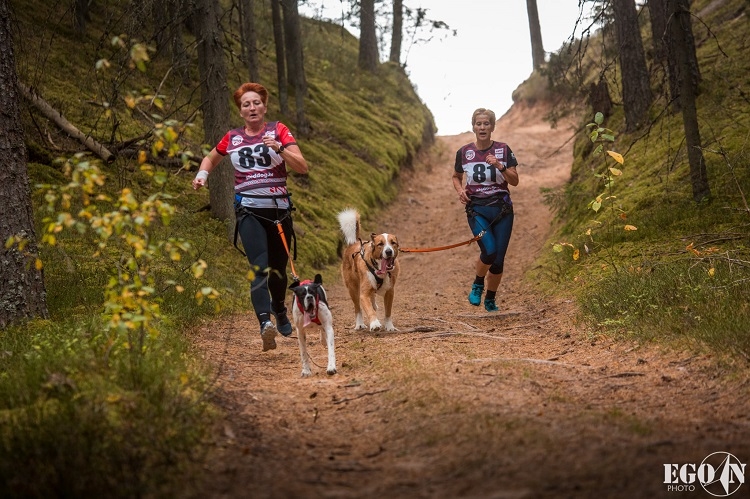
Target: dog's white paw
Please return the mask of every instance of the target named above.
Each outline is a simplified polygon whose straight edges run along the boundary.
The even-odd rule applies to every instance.
[[[386,320],[385,323],[385,327],[386,331],[392,332],[393,331],[398,331],[398,330],[393,324],[391,320]]]
[[[372,331],[379,331],[381,328],[382,327],[380,321],[376,319],[372,321],[371,320],[369,328],[371,332]]]
[[[355,325],[354,329],[357,330],[366,329],[366,325],[364,324],[364,320],[363,315],[360,310],[360,312],[355,315]]]
[[[306,377],[310,377],[312,374],[311,370],[308,368],[303,368],[301,372],[301,377],[306,378]]]
[[[328,375],[332,375],[337,374],[337,369],[334,367],[336,366],[332,367],[329,366],[326,371]]]

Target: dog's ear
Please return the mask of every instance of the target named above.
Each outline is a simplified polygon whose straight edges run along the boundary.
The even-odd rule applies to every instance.
[[[300,283],[299,281],[295,279],[289,286],[288,288],[292,290],[300,285]]]
[[[321,274],[316,274],[314,278],[314,283],[318,284],[322,284],[323,282]]]
[[[324,288],[323,288],[322,284],[318,286],[316,286],[315,292],[319,300],[326,304],[325,305],[330,307],[328,304],[327,299],[327,295]]]
[[[372,232],[370,236],[371,243],[372,242],[374,242],[374,240],[377,235],[376,233]]]

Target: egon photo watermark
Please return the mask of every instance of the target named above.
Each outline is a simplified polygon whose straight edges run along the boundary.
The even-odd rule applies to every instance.
[[[664,464],[664,482],[667,486],[667,491],[676,492],[691,492],[702,489],[709,494],[716,497],[727,497],[736,492],[745,483],[745,463],[741,463],[738,458],[728,452],[714,452],[706,457],[699,465],[693,463],[683,464]]]

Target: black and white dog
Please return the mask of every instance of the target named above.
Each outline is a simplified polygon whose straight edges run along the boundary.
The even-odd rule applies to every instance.
[[[321,326],[321,343],[327,344],[328,357],[327,374],[332,375],[337,373],[334,344],[333,318],[328,305],[326,293],[322,285],[322,278],[321,274],[316,274],[314,281],[306,280],[293,287],[294,296],[293,311],[293,320],[297,333],[302,365],[301,377],[311,376],[310,361],[307,351],[306,331],[315,324]]]

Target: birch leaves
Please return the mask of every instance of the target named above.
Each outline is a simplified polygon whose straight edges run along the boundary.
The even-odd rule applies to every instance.
[[[615,182],[615,178],[622,175],[622,170],[616,166],[609,166],[607,158],[605,156],[605,164],[606,168],[603,173],[595,173],[594,176],[604,180],[605,191],[599,195],[589,203],[588,207],[598,214],[604,202],[610,201],[612,209],[617,212],[616,216],[623,220],[627,220],[627,215],[625,211],[620,208],[614,206],[614,202],[616,197],[613,193],[613,187]],[[594,151],[595,156],[601,154],[604,149],[604,143],[611,143],[615,141],[614,133],[610,129],[602,127],[604,117],[602,113],[596,113],[594,122],[586,125],[589,132],[589,138],[594,143],[598,143]],[[621,167],[624,163],[624,158],[621,154],[611,150],[606,150],[607,156],[613,160]],[[632,225],[627,224],[623,226],[623,230],[628,231],[634,231],[638,228]]]
[[[622,167],[624,163],[624,157],[619,153],[605,147],[615,141],[615,136],[613,131],[602,126],[604,119],[603,113],[596,113],[594,121],[586,125],[588,136],[592,143],[597,144],[592,154],[601,155],[604,151],[604,170],[595,171],[594,176],[602,181],[604,190],[588,203],[588,208],[601,216],[591,221],[594,226],[589,228],[581,236],[584,240],[582,248],[585,253],[589,254],[596,249],[604,249],[606,256],[602,255],[614,269],[618,270],[612,250],[617,238],[615,232],[621,230],[627,232],[637,231],[637,227],[623,222],[627,220],[627,214],[618,201],[614,191],[615,179],[623,175]],[[581,257],[581,250],[569,242],[560,242],[553,245],[553,251],[561,252],[568,246],[572,251],[572,257],[575,262]],[[603,230],[605,235],[602,241],[595,242],[593,232]],[[606,206],[609,211],[600,211]]]

